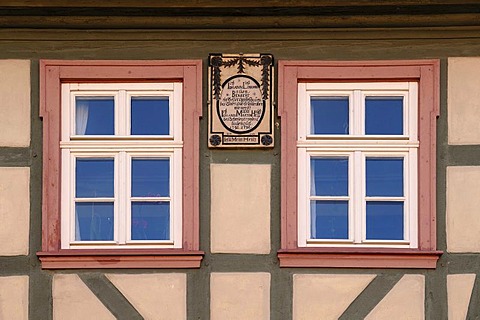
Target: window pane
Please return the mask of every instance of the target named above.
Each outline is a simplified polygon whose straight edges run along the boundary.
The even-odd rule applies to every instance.
[[[104,241],[113,240],[114,220],[114,207],[113,203],[104,203],[86,202],[84,203],[76,203],[75,206],[76,213],[75,218],[75,241]]]
[[[403,196],[403,158],[367,158],[366,163],[366,196],[396,196],[400,197]]]
[[[311,201],[311,239],[348,239],[348,201]]]
[[[311,134],[349,134],[349,97],[311,97]]]
[[[348,158],[311,158],[311,195],[316,196],[348,196]]]
[[[366,238],[369,240],[404,240],[404,202],[386,202],[388,201],[376,202],[368,201],[366,205]]]
[[[370,135],[403,135],[403,97],[367,97],[365,103],[365,134]]]
[[[170,131],[169,126],[169,101],[168,97],[135,97],[131,99],[131,135],[168,135]]]
[[[77,158],[76,161],[76,198],[113,197],[114,195],[114,159],[101,159],[97,158],[93,159]]]
[[[132,197],[167,197],[170,195],[169,188],[170,182],[169,184],[170,163],[169,159],[132,159]]]
[[[75,120],[76,124],[75,133],[78,135],[114,135],[114,97],[76,97],[76,109]]]
[[[131,234],[132,240],[166,240],[170,239],[170,202],[134,202],[132,205],[132,211]]]

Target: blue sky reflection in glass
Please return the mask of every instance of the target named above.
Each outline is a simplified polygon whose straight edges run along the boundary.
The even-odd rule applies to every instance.
[[[108,158],[104,159],[100,158],[76,158],[76,164],[75,181],[76,185],[75,222],[75,240],[80,241],[104,241],[113,240],[114,220],[114,207],[113,203],[114,191],[114,160]],[[96,198],[103,198],[103,200],[94,201]],[[81,201],[82,198],[89,201]],[[111,198],[111,202],[110,200],[104,198]]]
[[[170,132],[169,97],[131,97],[131,135],[169,135]]]
[[[314,158],[311,159],[311,196],[316,197],[324,197],[329,199],[318,199],[311,200],[310,206],[311,220],[311,238],[316,239],[348,239],[348,200],[335,199],[335,197],[348,197],[348,158],[344,157],[335,158],[331,157],[325,158]]]
[[[400,96],[396,97],[380,97],[370,96],[365,98],[365,135],[403,135],[403,97]]]
[[[75,204],[76,218],[75,241],[109,241],[113,240],[114,220],[114,207],[113,202],[78,202]]]
[[[114,135],[115,133],[114,125],[115,121],[114,110],[114,97],[76,97],[75,118],[75,135]]]
[[[404,203],[403,199],[404,191],[404,158],[366,158],[366,194],[369,200],[366,203],[366,236],[367,240],[404,240]],[[375,201],[375,197],[383,198],[384,199]]]
[[[96,158],[76,158],[76,198],[83,198],[114,197],[114,159]]]
[[[132,240],[170,240],[170,202],[132,202],[132,209],[131,236]]]
[[[395,197],[402,197],[404,194],[404,184],[403,180],[404,174],[403,170],[404,164],[403,158],[366,158],[366,195],[370,197],[388,196]]]
[[[170,191],[169,185],[170,177],[170,160],[167,158],[158,158],[148,159],[134,158],[132,161],[132,197],[139,197],[136,199],[132,200],[131,209],[131,234],[132,240],[166,240],[170,239],[170,201],[145,201],[144,198],[170,197]]]
[[[170,160],[167,158],[156,158],[154,159],[132,159],[132,189],[131,193],[132,197],[170,197]]]
[[[366,236],[367,240],[404,240],[404,202],[374,201],[367,201],[366,206]]]
[[[332,96],[333,97],[311,97],[311,134],[326,135],[332,134],[333,135],[344,135],[349,134],[349,97],[344,97],[340,96],[336,97]]]

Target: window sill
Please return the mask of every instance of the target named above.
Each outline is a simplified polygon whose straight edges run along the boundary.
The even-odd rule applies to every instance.
[[[392,249],[348,248],[299,248],[301,249],[278,250],[278,258],[280,262],[280,267],[330,267],[353,268],[418,268],[435,269],[437,262],[443,251],[425,251],[413,249]]]
[[[61,250],[57,252],[38,252],[37,255],[41,262],[42,269],[92,269],[90,268],[100,269],[111,268],[109,269],[132,268],[140,269],[145,268],[199,268],[204,254],[204,251],[187,251],[171,249],[172,250],[130,250],[115,249],[111,250]]]

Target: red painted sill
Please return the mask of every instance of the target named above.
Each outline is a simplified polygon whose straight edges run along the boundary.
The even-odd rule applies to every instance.
[[[57,252],[38,252],[37,254],[42,264],[42,269],[74,269],[97,268],[133,268],[137,269],[146,268],[199,268],[204,254],[204,251],[187,251],[175,249],[167,250],[133,250],[129,249],[102,250],[73,250],[61,250]]]
[[[278,256],[280,263],[280,267],[330,267],[353,268],[421,268],[432,269],[436,268],[437,261],[443,252],[435,250],[430,251],[411,249],[388,249],[356,248],[303,248],[299,249],[284,249],[278,251]]]

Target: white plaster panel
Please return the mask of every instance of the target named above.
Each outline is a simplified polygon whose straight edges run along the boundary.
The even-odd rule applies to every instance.
[[[480,252],[480,221],[479,217],[480,213],[480,166],[471,166],[465,167],[456,166],[447,168],[447,198],[446,202],[447,238],[447,250],[450,252],[460,253],[465,252],[472,252],[476,253]]]
[[[383,320],[387,319],[392,320],[416,320],[425,319],[425,310],[424,306],[425,292],[425,280],[423,275],[404,275],[396,285],[392,289],[375,307],[367,316],[365,320]]]
[[[52,290],[53,300],[53,320],[83,320],[87,319],[104,320],[116,319],[106,307],[105,307],[76,274],[55,274],[53,280],[53,286]]]
[[[448,275],[447,278],[448,309],[448,320],[466,320],[469,305],[476,276],[475,274],[456,274],[454,275]]]
[[[211,298],[210,302],[211,320],[246,320],[266,320],[270,319],[270,273],[212,273],[210,281]]]
[[[480,144],[480,127],[477,122],[480,117],[480,82],[480,57],[462,57],[460,58],[448,58],[448,140],[449,144],[459,145]]]
[[[179,320],[186,319],[186,274],[175,273],[169,274],[108,274],[107,277],[132,304],[139,313],[147,320],[169,320],[174,319]]]
[[[30,169],[25,167],[0,167],[0,255],[5,256],[27,255],[29,250],[29,226],[30,204],[30,193],[29,189]]]
[[[293,320],[317,320],[321,315],[321,319],[328,320],[338,319],[353,301],[367,286],[376,276],[372,275],[316,274],[295,274],[293,277]]]
[[[260,164],[211,164],[211,252],[216,253],[237,253],[266,254],[270,253],[270,186],[271,166]]]
[[[29,146],[30,142],[30,60],[0,60],[0,95],[1,99],[0,104],[0,146],[19,147],[24,147]]]
[[[28,306],[29,276],[9,276],[7,277],[0,277],[0,319],[19,320],[24,320],[28,319]]]

